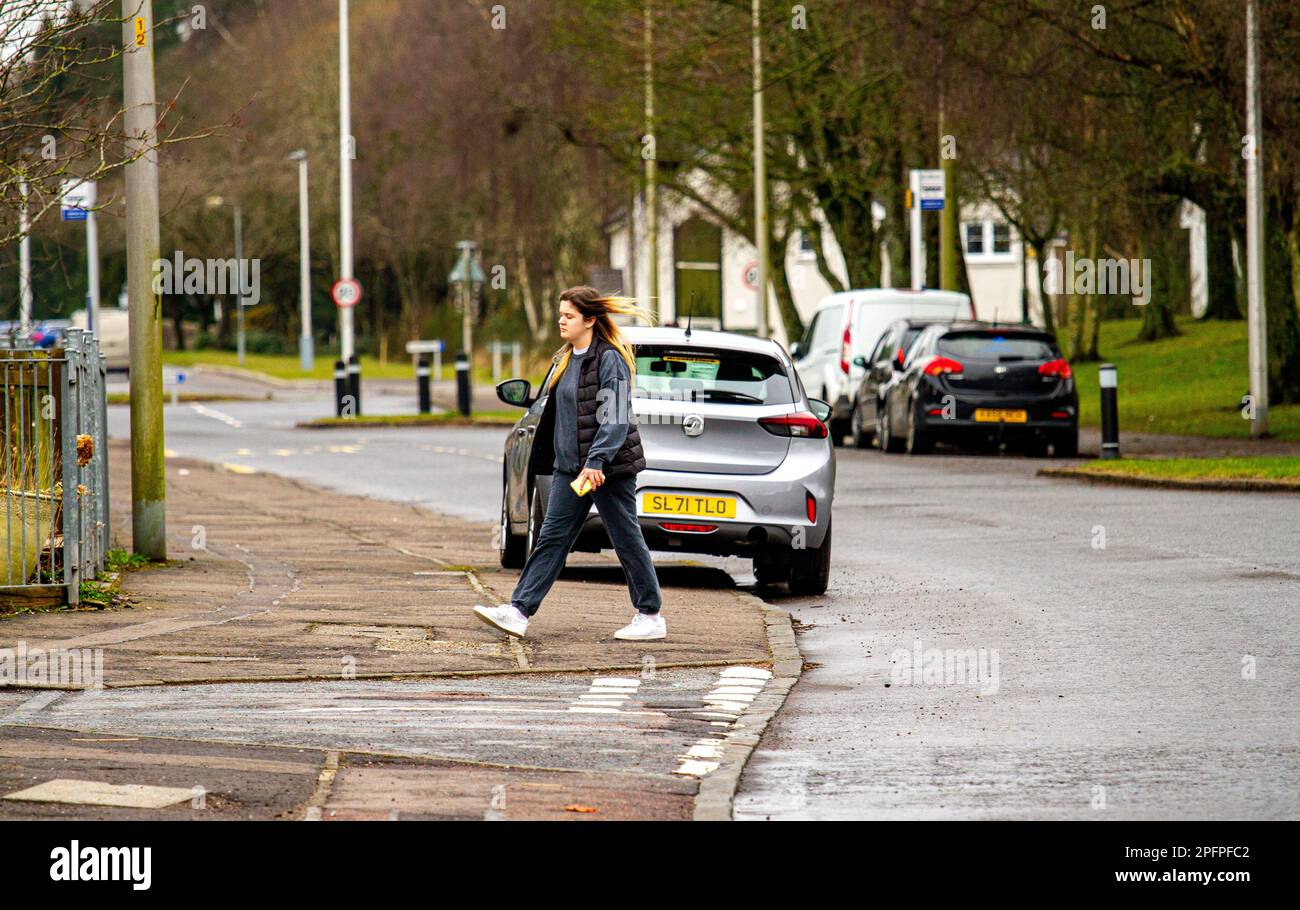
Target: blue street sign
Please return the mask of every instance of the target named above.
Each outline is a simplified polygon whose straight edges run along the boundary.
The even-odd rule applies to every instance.
[[[86,209],[78,208],[66,208],[62,210],[62,221],[86,221],[88,213]]]
[[[942,210],[944,207],[944,199],[940,198],[941,199],[922,199],[921,202],[920,207],[922,211],[927,211]]]

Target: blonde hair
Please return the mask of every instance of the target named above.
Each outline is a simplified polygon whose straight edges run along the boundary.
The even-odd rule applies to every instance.
[[[655,324],[653,314],[636,303],[636,298],[602,293],[594,288],[587,286],[576,286],[564,290],[560,295],[560,300],[571,302],[584,318],[594,317],[593,337],[602,338],[616,349],[626,362],[634,380],[635,376],[635,357],[630,343],[610,317],[614,314],[632,315],[651,325]],[[552,377],[550,388],[554,388],[572,359],[573,345],[567,342],[558,353],[558,367]]]

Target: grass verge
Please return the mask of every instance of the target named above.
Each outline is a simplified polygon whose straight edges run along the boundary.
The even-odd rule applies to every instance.
[[[1103,322],[1100,343],[1101,355],[1118,368],[1121,439],[1124,431],[1221,437],[1249,437],[1249,421],[1243,418],[1241,400],[1248,391],[1247,356],[1247,330],[1245,322],[1203,322],[1184,317],[1178,321],[1182,336],[1146,343],[1135,340],[1141,324],[1138,320]],[[1096,427],[1101,423],[1096,362],[1074,364],[1079,393],[1081,425]],[[1279,439],[1300,440],[1300,403],[1270,407],[1270,434]]]
[[[1100,460],[1070,468],[1046,469],[1047,474],[1137,483],[1149,482],[1156,485],[1238,489],[1270,489],[1300,491],[1300,457],[1286,456],[1261,456],[1253,457],[1134,459]]]

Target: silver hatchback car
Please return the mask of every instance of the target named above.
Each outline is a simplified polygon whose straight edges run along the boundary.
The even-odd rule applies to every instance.
[[[631,326],[622,329],[636,351],[636,378],[631,411],[641,437],[647,468],[637,475],[637,509],[646,540],[651,550],[750,557],[761,585],[787,583],[794,594],[823,594],[829,579],[835,456],[826,425],[831,405],[807,397],[787,352],[776,341],[738,334],[677,328]],[[546,403],[545,394],[534,395],[528,380],[511,379],[496,386],[500,400],[526,409],[505,442],[499,548],[504,567],[522,567],[544,520],[552,476],[532,473],[531,444]],[[573,550],[597,551],[611,547],[594,503]],[[540,387],[546,390],[555,362]]]

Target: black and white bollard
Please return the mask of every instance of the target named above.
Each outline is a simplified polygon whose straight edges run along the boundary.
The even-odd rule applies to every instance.
[[[419,413],[424,414],[430,413],[431,407],[430,380],[430,360],[428,354],[420,354],[418,360],[416,370],[419,405]]]
[[[353,409],[353,416],[360,416],[362,412],[359,357],[354,353],[349,359],[347,368],[349,393],[352,397]]]
[[[344,360],[335,360],[334,369],[334,380],[336,404],[336,416],[341,418],[344,414],[345,399],[348,393],[347,369]]]
[[[1116,459],[1120,458],[1119,445],[1119,427],[1117,397],[1117,370],[1113,364],[1102,364],[1099,368],[1099,380],[1101,399],[1101,422],[1102,432],[1101,459]]]
[[[467,352],[462,350],[457,353],[456,362],[457,388],[457,404],[459,412],[466,417],[471,415],[471,383],[469,358]]]

